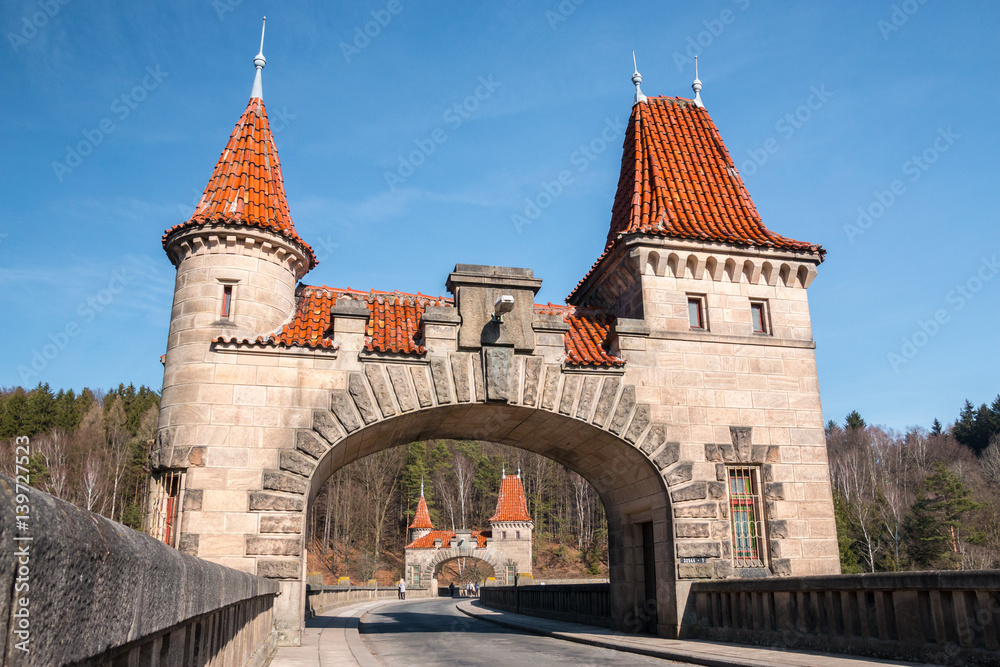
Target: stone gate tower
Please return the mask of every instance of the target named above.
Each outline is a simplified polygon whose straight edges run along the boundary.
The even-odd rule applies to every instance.
[[[579,473],[596,489],[607,513],[612,626],[678,636],[684,625],[689,585],[696,579],[838,573],[839,560],[807,293],[825,254],[821,247],[780,236],[766,228],[700,98],[649,97],[637,88],[624,142],[621,172],[602,253],[563,305],[533,303],[541,282],[531,269],[457,264],[444,283],[451,297],[296,285],[317,263],[312,251],[294,230],[261,92],[261,53],[251,97],[190,220],[166,231],[162,244],[178,272],[168,337],[151,502],[150,532],[184,551],[281,582],[276,615],[280,642],[295,645],[303,623],[307,506],[335,470],[381,449],[436,438],[494,441],[535,451]],[[492,530],[530,531],[524,518],[499,515]]]

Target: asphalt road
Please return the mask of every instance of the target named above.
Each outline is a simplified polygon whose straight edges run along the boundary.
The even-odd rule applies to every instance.
[[[364,618],[359,628],[362,640],[373,655],[386,667],[417,667],[468,665],[482,665],[492,667],[518,667],[524,665],[571,665],[578,667],[589,665],[663,665],[679,663],[606,649],[518,631],[468,617],[455,608],[460,599],[439,598],[428,600],[381,606]]]

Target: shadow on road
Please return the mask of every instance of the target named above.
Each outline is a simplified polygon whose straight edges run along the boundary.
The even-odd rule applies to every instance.
[[[414,633],[453,633],[457,631],[485,635],[511,634],[510,630],[494,624],[477,621],[458,612],[453,605],[444,606],[443,611],[438,611],[441,607],[437,605],[418,604],[413,607],[393,610],[381,609],[368,614],[359,626],[359,631],[364,635]],[[463,600],[455,599],[456,604]]]

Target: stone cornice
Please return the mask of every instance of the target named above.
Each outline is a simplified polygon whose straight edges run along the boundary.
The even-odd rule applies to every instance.
[[[299,281],[310,270],[310,261],[304,248],[282,236],[261,228],[218,223],[208,223],[178,229],[167,238],[165,246],[169,258],[175,266],[179,266],[185,259],[202,254],[236,254],[261,258],[287,267]]]

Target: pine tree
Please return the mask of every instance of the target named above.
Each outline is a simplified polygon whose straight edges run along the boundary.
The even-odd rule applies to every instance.
[[[432,484],[427,484],[430,480],[426,442],[420,441],[408,445],[406,460],[404,464],[404,470],[402,488],[404,495],[404,514],[407,525],[411,523],[415,514],[417,502],[422,483],[424,485],[425,501],[431,502],[433,493]]]
[[[25,410],[27,399],[25,390],[21,387],[17,387],[13,392],[4,398],[0,410],[0,438],[9,439],[21,435],[25,435],[22,416]]]
[[[866,429],[866,422],[856,410],[855,410],[848,414],[845,420],[845,428],[856,431]]]
[[[939,420],[935,418],[932,425],[930,432],[930,436],[941,436],[943,432],[943,428]]]
[[[834,508],[841,567],[842,573],[847,574],[862,573],[862,569],[857,551],[855,550],[856,540],[852,537],[849,513],[844,500],[838,491],[834,491]]]
[[[47,431],[54,425],[55,407],[55,398],[48,383],[41,383],[28,394],[22,415],[22,422],[21,427],[24,431],[23,435],[33,435]]]
[[[967,514],[982,507],[971,499],[971,491],[957,475],[938,462],[934,472],[925,478],[917,500],[911,508],[905,527],[908,538],[908,554],[915,564],[922,567],[931,566],[949,552],[956,553],[965,528],[964,519]]]

